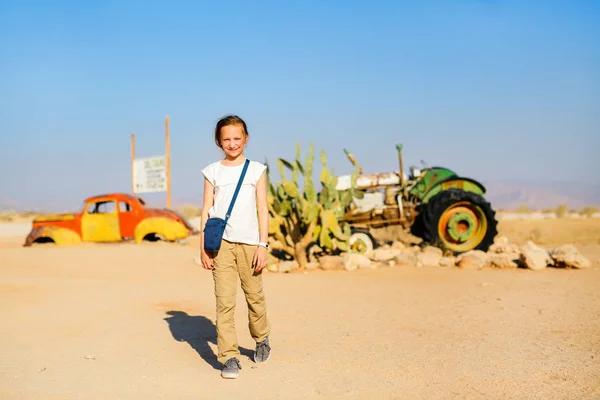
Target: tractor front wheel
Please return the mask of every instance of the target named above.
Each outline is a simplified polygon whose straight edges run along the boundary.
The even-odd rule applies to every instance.
[[[423,205],[422,218],[423,240],[440,248],[449,250],[457,254],[473,250],[487,251],[492,244],[497,233],[497,222],[495,218],[495,212],[487,201],[480,195],[454,188],[442,191],[430,199],[428,203]]]
[[[349,247],[350,251],[358,252],[363,254],[372,252],[377,246],[375,240],[371,234],[366,231],[358,230],[353,230],[353,231],[349,239]]]

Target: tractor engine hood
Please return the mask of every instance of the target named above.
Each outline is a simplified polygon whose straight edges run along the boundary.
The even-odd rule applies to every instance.
[[[365,174],[357,175],[357,181],[356,179],[355,189],[361,190],[378,186],[392,186],[400,184],[400,177],[398,172],[391,172],[389,173]],[[352,175],[341,175],[337,177],[338,181],[337,180],[336,190],[347,190],[351,188],[351,183]],[[404,181],[408,180],[407,174],[403,174]]]

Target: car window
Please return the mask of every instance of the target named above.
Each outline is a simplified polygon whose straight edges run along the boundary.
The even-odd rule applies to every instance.
[[[119,211],[122,212],[129,212],[131,211],[131,207],[129,203],[122,201],[120,201],[119,204]]]
[[[116,205],[114,201],[98,201],[100,202],[90,203],[87,210],[88,214],[96,214],[115,213]]]

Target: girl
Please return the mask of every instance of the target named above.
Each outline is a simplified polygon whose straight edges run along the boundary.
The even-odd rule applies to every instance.
[[[249,136],[246,124],[240,117],[232,115],[219,119],[215,129],[215,144],[225,152],[224,159],[211,163],[202,170],[204,177],[204,202],[202,210],[200,243],[202,264],[205,269],[212,270],[217,313],[216,324],[218,353],[217,357],[219,362],[224,365],[221,376],[225,378],[237,378],[241,369],[235,324],[236,289],[238,275],[247,301],[250,334],[257,343],[254,355],[254,362],[264,362],[269,359],[271,349],[269,344],[270,324],[267,318],[265,297],[263,289],[262,270],[267,264],[268,256],[268,222],[266,166],[254,161],[250,161],[240,189],[224,231],[220,249],[215,253],[209,253],[204,248],[204,228],[208,218],[215,217],[224,219],[243,169],[246,159],[244,151]]]

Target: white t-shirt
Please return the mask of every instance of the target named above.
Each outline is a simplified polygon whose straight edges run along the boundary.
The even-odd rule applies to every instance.
[[[233,242],[257,245],[260,239],[256,201],[256,184],[267,167],[263,164],[251,160],[249,164],[241,187],[223,235],[223,239]],[[228,209],[244,166],[244,162],[236,166],[225,166],[219,161],[208,164],[201,172],[214,187],[214,204],[209,210],[209,218],[215,217],[224,219]]]

